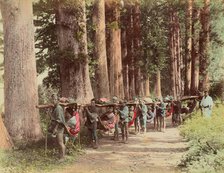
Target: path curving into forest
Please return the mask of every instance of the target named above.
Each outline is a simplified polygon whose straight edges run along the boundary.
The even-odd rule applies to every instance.
[[[111,136],[107,136],[100,141],[100,145],[99,149],[95,150],[91,149],[86,149],[86,154],[79,157],[75,163],[71,166],[59,171],[61,173],[106,173],[104,172],[113,173],[133,173],[131,172],[140,173],[158,173],[162,172],[171,173],[177,173],[181,172],[177,167],[178,164],[182,156],[187,150],[187,144],[179,134],[179,130],[176,128],[168,127],[165,133],[161,132],[156,132],[150,129],[146,134],[130,135],[129,143],[125,144],[120,142],[116,142],[111,140]]]

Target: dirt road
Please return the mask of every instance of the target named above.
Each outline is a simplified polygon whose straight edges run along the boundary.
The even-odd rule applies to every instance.
[[[77,159],[77,160],[72,166],[58,172],[63,173],[133,173],[131,172],[140,173],[178,173],[181,171],[177,169],[177,165],[186,150],[187,145],[180,136],[177,128],[173,128],[169,127],[171,128],[167,128],[166,132],[154,132],[153,130],[149,130],[146,134],[140,134],[136,135],[132,134],[130,136],[129,143],[125,144],[111,140],[111,136],[107,136],[100,140],[100,147],[96,150],[90,149],[86,149],[86,154]]]

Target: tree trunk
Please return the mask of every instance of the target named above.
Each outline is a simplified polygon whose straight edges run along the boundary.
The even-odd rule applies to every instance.
[[[126,30],[126,34],[127,52],[127,61],[129,65],[129,98],[134,98],[132,97],[136,96],[135,89],[135,68],[134,64],[135,64],[134,60],[133,51],[133,21],[132,6],[128,6],[127,9],[127,19]]]
[[[11,137],[15,140],[20,143],[26,143],[26,142],[39,140],[42,136],[40,125],[39,113],[35,106],[38,104],[37,84],[36,63],[35,59],[34,42],[34,34],[33,19],[32,2],[25,0],[15,0],[13,1],[4,1],[0,4],[3,19],[4,41],[4,91],[5,99],[4,97],[5,109],[5,124]]]
[[[155,96],[158,98],[162,98],[161,89],[161,74],[160,70],[157,70],[156,76],[155,91]]]
[[[144,95],[146,96],[150,96],[150,84],[149,77],[145,77],[145,82],[144,86],[145,84],[144,91]]]
[[[120,11],[119,7],[117,3],[113,4],[115,5],[110,6],[110,9],[106,11],[106,12],[110,11],[110,15],[108,15],[108,19],[107,20],[111,26],[109,29],[109,38],[110,40],[108,41],[109,45],[108,44],[109,66],[109,72],[110,90],[111,96],[116,96],[123,99],[124,97],[123,77],[122,71],[122,67],[121,48],[121,32],[119,24],[120,18]]]
[[[186,46],[185,53],[185,86],[184,91],[185,95],[189,95],[190,94],[191,78],[191,74],[192,60],[191,56],[192,48],[192,8],[193,0],[189,0],[187,1],[186,18],[186,32],[185,30],[186,38],[186,43],[185,48]]]
[[[95,56],[97,59],[96,75],[97,83],[96,87],[97,89],[97,95],[100,97],[105,97],[109,98],[110,97],[109,86],[109,82],[107,64],[106,47],[105,24],[105,4],[104,0],[96,0],[95,3],[94,15],[93,17],[95,26],[96,24],[95,43]]]
[[[126,27],[122,27],[121,30],[121,48],[122,58],[123,72],[124,88],[124,98],[127,100],[131,99],[129,97],[129,63],[128,59],[129,60],[127,56],[127,29]],[[129,25],[128,24],[127,20],[128,16],[127,14],[124,14],[121,19],[122,24],[125,26]]]
[[[180,34],[181,36],[180,29],[180,25],[179,21],[178,14],[177,12],[174,13],[175,21],[175,44],[176,54],[175,59],[176,73],[175,77],[176,75],[176,88],[177,98],[180,98],[182,94],[181,91],[181,80],[182,82],[181,75],[181,48],[180,41],[181,43],[180,39],[181,40]]]
[[[194,95],[198,93],[199,77],[199,35],[197,30],[198,30],[196,26],[197,26],[199,22],[199,18],[200,10],[196,9],[196,6],[195,9],[193,11],[192,31],[192,65],[191,82],[191,94]]]
[[[56,23],[58,27],[58,35],[57,33],[59,48],[61,52],[60,70],[62,87],[61,90],[62,96],[66,97],[70,97],[74,98],[77,102],[82,103],[89,103],[93,96],[92,88],[90,82],[88,61],[87,54],[86,16],[85,13],[85,1],[79,2],[77,0],[77,5],[75,8],[75,4],[72,8],[67,6],[61,2],[58,3],[58,11],[56,17]],[[78,9],[84,15],[78,16],[74,16],[78,14],[71,11],[72,10],[76,11]]]
[[[136,68],[135,71],[135,85],[136,95],[141,97],[144,95],[143,86],[143,75],[141,71],[140,64],[139,66],[139,61],[141,61],[140,46],[141,48],[140,37],[141,37],[140,32],[141,34],[140,25],[140,5],[138,0],[136,0],[136,2],[134,6],[133,7],[133,41],[134,59]]]
[[[176,56],[175,43],[175,27],[174,14],[173,9],[170,9],[170,25],[169,42],[169,46],[171,62],[171,79],[172,81],[171,86],[172,94],[175,100],[177,98],[176,87],[176,61],[175,54]]]
[[[204,6],[202,10],[201,11],[201,18],[200,16],[201,28],[199,44],[200,65],[199,74],[200,72],[199,83],[199,90],[203,91],[201,90],[209,89],[209,79],[208,68],[210,63],[209,58],[209,29],[210,25],[209,23],[210,9],[209,4],[210,6],[210,0],[204,0]]]

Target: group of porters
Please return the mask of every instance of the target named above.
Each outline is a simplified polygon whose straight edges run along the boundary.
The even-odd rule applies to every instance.
[[[129,102],[120,100],[116,97],[113,97],[112,102],[105,98],[97,99],[92,99],[90,104],[82,105],[77,103],[72,99],[62,98],[58,98],[56,94],[52,94],[52,103],[47,105],[38,105],[37,108],[51,108],[52,110],[50,117],[51,118],[51,122],[48,128],[48,132],[50,132],[54,138],[56,137],[59,148],[59,156],[60,160],[63,160],[65,155],[65,144],[69,139],[74,142],[80,131],[80,127],[82,123],[86,126],[89,132],[91,143],[93,148],[98,148],[98,142],[97,129],[108,131],[114,130],[114,140],[118,141],[120,132],[122,137],[122,142],[126,143],[128,140],[128,128],[134,124],[135,133],[145,133],[147,129],[147,123],[154,123],[154,129],[160,131],[165,131],[166,124],[165,121],[165,117],[172,116],[172,121],[173,125],[177,125],[181,123],[182,119],[180,115],[184,114],[191,113],[196,106],[198,97],[196,96],[192,96],[175,101],[171,98],[169,99],[153,101],[150,99],[139,99],[135,98],[134,100]],[[181,102],[187,100],[189,101],[186,107],[182,107]]]

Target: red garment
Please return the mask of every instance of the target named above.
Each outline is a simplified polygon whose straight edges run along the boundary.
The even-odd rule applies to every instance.
[[[174,111],[174,107],[172,103],[170,108],[166,113],[166,117],[168,117],[172,115]]]
[[[131,121],[128,123],[128,127],[131,127],[129,126],[133,125],[134,122],[137,116],[137,109],[135,108],[134,112],[134,116],[133,116]]]
[[[77,136],[80,130],[80,117],[78,112],[74,112],[73,115],[74,117],[75,115],[76,121],[76,127],[74,128],[69,129],[70,133],[74,136]]]

